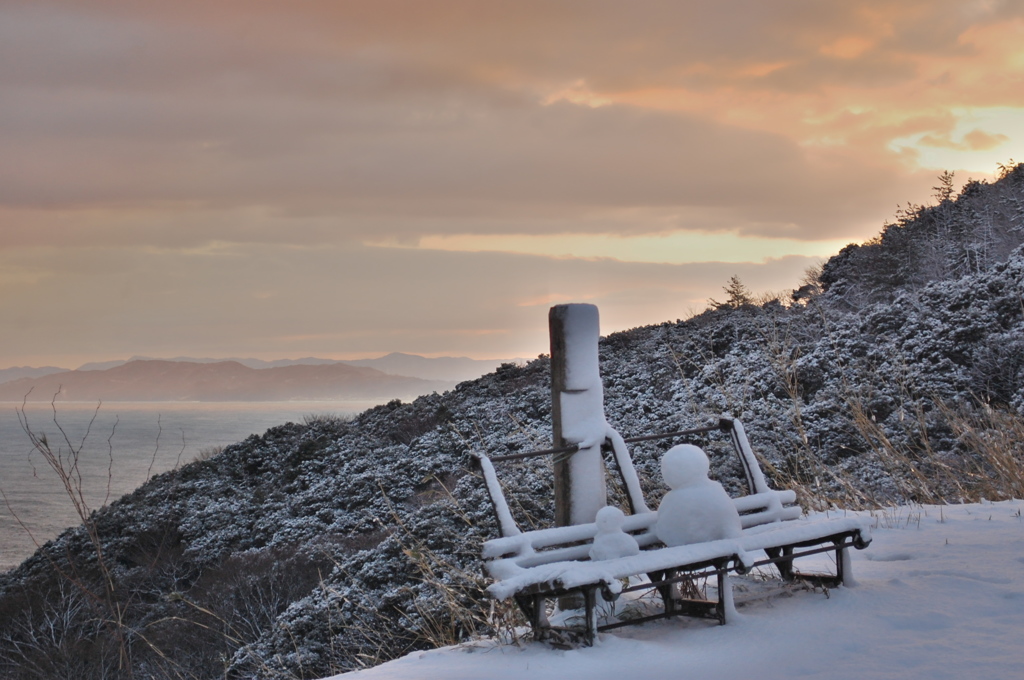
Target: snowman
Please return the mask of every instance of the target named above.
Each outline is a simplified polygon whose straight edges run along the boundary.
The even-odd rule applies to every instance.
[[[612,506],[605,506],[598,511],[596,515],[597,531],[589,555],[591,560],[604,560],[635,555],[641,551],[634,537],[622,531],[624,520],[624,514],[619,508]]]
[[[657,537],[669,547],[715,540],[740,537],[742,528],[739,515],[731,499],[720,484],[708,478],[709,461],[705,453],[697,446],[686,444],[673,447],[662,458],[662,476],[671,490],[664,496],[659,507],[655,530]]]

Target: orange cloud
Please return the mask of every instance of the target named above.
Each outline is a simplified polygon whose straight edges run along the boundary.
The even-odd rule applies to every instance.
[[[925,146],[958,150],[969,150],[973,151],[993,149],[1008,141],[1009,137],[1001,133],[991,134],[979,129],[975,129],[963,136],[962,141],[958,142],[951,139],[950,134],[936,135],[924,135],[918,143]]]
[[[862,36],[847,36],[833,42],[820,48],[820,52],[824,55],[841,59],[854,59],[861,56],[869,49],[875,45],[875,42]]]

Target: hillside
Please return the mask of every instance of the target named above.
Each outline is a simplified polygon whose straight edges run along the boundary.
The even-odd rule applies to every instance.
[[[873,302],[890,301],[901,292],[918,291],[930,282],[956,279],[981,272],[1005,260],[1024,240],[1024,165],[1011,163],[999,166],[999,180],[993,185],[969,179],[958,196],[953,193],[953,174],[945,173],[939,177],[935,192],[936,204],[931,206],[909,205],[900,211],[896,220],[886,225],[877,237],[864,244],[852,244],[829,260],[822,269],[820,283],[828,291],[832,302],[856,309]]]
[[[306,425],[286,424],[228,447],[218,456],[164,474],[94,515],[86,527],[70,530],[0,579],[0,673],[6,678],[129,677],[122,665],[152,677],[292,678],[325,676],[511,625],[512,607],[481,603],[480,542],[497,534],[486,493],[468,463],[470,450],[496,454],[547,447],[551,437],[548,364],[540,358],[524,366],[507,365],[445,393],[379,406],[348,422],[323,418]],[[938,276],[929,282],[892,280],[884,296],[852,294],[878,287],[887,269],[852,269],[834,259],[795,298],[755,301],[737,284],[724,302],[691,319],[611,334],[600,343],[607,420],[626,436],[668,431],[711,421],[723,412],[740,417],[775,487],[795,488],[804,507],[867,507],[895,502],[965,501],[1024,496],[1024,249],[1010,239],[1002,256],[959,276]],[[549,460],[529,459],[498,470],[520,522],[546,524],[552,517]],[[988,200],[1022,199],[1004,214],[1008,225],[1024,224],[1024,169],[1018,166],[993,185],[971,185],[963,196],[945,198],[954,206],[967,199],[982,216]],[[648,443],[631,450],[647,495],[655,503],[662,492],[657,466],[663,445]],[[891,226],[863,252],[886,259],[888,231],[924,229],[934,206]],[[739,471],[717,455],[718,444],[708,441],[716,476],[730,488],[739,484]],[[985,235],[987,220],[965,221],[960,243],[971,244]]]
[[[450,388],[453,383],[390,375],[374,369],[338,363],[315,365],[300,364],[255,370],[233,361],[210,363],[152,360],[137,360],[103,370],[77,370],[19,379],[0,385],[0,401],[20,401],[28,395],[29,400],[51,400],[57,393],[62,401],[236,401],[351,400],[401,396],[410,397]]]

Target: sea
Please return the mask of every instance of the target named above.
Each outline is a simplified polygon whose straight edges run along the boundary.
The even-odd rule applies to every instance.
[[[0,571],[11,569],[66,528],[82,523],[71,495],[77,496],[88,512],[99,508],[140,486],[152,476],[190,462],[217,449],[286,422],[301,422],[314,415],[354,415],[382,401],[297,402],[112,402],[98,403],[70,402],[21,404],[0,402]],[[68,487],[35,446],[26,429],[42,440],[73,474]]]

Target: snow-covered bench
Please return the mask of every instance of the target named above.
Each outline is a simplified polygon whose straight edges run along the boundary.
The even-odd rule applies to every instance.
[[[537,639],[580,639],[590,645],[599,631],[670,616],[682,615],[712,618],[723,624],[732,605],[728,573],[774,564],[784,580],[802,579],[829,585],[843,584],[848,569],[847,548],[865,548],[871,541],[868,523],[859,518],[804,519],[793,490],[770,490],[739,420],[722,418],[717,426],[688,431],[692,433],[720,429],[728,433],[753,493],[733,499],[743,528],[741,537],[666,548],[654,534],[657,512],[648,510],[624,445],[627,440],[612,441],[632,514],[625,517],[622,530],[634,536],[642,551],[638,555],[591,561],[588,555],[598,528],[594,523],[521,532],[512,516],[491,460],[480,454],[477,459],[497,516],[502,537],[485,542],[482,550],[488,573],[496,581],[486,589],[490,597],[500,600],[513,598],[528,617]],[[645,589],[659,592],[663,611],[598,625],[595,596],[599,592],[606,601],[614,601],[621,593]],[[578,593],[584,598],[584,626],[570,629],[550,625],[546,615],[546,600],[563,598]],[[835,552],[836,574],[801,574],[793,569],[794,559],[823,552]],[[715,578],[718,595],[716,600],[684,598],[676,585],[699,578]],[[644,582],[623,588],[623,581],[635,576],[645,576]]]

